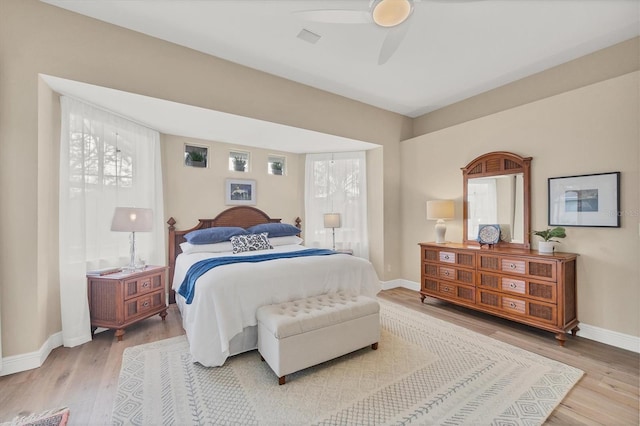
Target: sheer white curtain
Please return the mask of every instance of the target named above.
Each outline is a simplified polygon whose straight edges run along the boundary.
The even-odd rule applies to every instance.
[[[68,97],[62,97],[61,149],[60,158],[59,259],[63,344],[70,347],[81,344],[91,339],[85,271],[99,268],[127,265],[129,257],[129,233],[109,231],[115,206],[152,208],[154,216],[154,230],[148,233],[136,233],[136,245],[138,256],[149,264],[164,265],[165,259],[163,198],[159,132]]]
[[[352,249],[354,255],[368,259],[369,249],[367,226],[367,195],[366,172],[366,154],[362,152],[350,152],[348,153],[306,154],[305,196],[305,222],[304,227],[305,245],[310,246],[328,248],[332,248],[332,229],[324,227],[324,213],[341,213],[341,227],[335,229],[336,249]]]

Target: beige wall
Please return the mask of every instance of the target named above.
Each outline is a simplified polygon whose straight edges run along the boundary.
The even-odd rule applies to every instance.
[[[639,193],[640,135],[640,73],[637,71],[417,137],[402,143],[401,156],[402,169],[403,277],[418,283],[420,274],[418,242],[434,240],[434,221],[425,221],[425,201],[429,199],[456,199],[456,220],[447,223],[447,240],[462,241],[462,174],[460,169],[476,157],[487,152],[504,150],[532,158],[532,229],[544,229],[547,225],[547,178],[554,177],[617,171],[621,171],[621,206],[623,213],[621,228],[595,228],[577,227],[567,228],[567,238],[561,241],[560,250],[578,253],[578,315],[582,323],[634,336],[640,336],[640,316],[638,308],[640,297],[640,246],[638,216],[640,209]],[[533,248],[537,246],[537,238],[533,238]]]
[[[200,218],[212,218],[229,206],[225,205],[225,182],[226,178],[243,179],[251,179],[256,181],[257,203],[254,207],[261,209],[274,218],[281,218],[284,223],[294,224],[296,216],[303,218],[304,210],[303,195],[304,169],[304,155],[294,154],[243,146],[201,140],[172,135],[161,135],[165,204],[165,222],[170,217],[175,217],[177,229],[187,229],[195,226]],[[208,147],[210,163],[207,168],[199,168],[184,166],[183,156],[185,144]],[[251,167],[249,172],[228,171],[228,159],[230,150],[237,150],[250,152]],[[280,176],[267,174],[268,155],[277,155],[286,157],[286,175]]]
[[[383,214],[388,195],[394,201],[399,191],[399,178],[387,181],[384,169],[399,167],[399,141],[410,136],[411,120],[405,117],[200,53],[195,51],[54,7],[35,0],[1,0],[0,5],[0,198],[2,205],[0,212],[1,255],[0,260],[0,307],[3,357],[38,351],[48,337],[60,328],[56,254],[57,240],[57,206],[51,196],[58,193],[56,172],[55,143],[59,129],[49,122],[56,113],[54,106],[45,106],[54,97],[39,85],[40,73],[307,129],[375,143],[384,147],[384,156],[377,156],[369,167],[369,177],[381,187],[370,211],[376,266],[380,273],[388,255],[393,262],[399,257],[387,247],[396,247],[388,238],[399,239],[400,225],[396,217]],[[268,214],[285,216],[301,210],[300,204],[283,210],[278,207]],[[169,195],[165,200],[171,207],[177,204]],[[265,210],[273,206],[260,204]]]
[[[498,147],[534,156],[534,226],[544,224],[544,182],[548,176],[616,169],[623,171],[623,209],[638,212],[638,194],[626,182],[638,182],[637,97],[636,77],[625,76],[536,102],[520,98],[517,106],[461,125],[454,124],[487,115],[486,109],[477,116],[477,98],[471,114],[452,119],[464,105],[456,105],[441,114],[430,114],[414,120],[76,14],[33,0],[0,0],[0,235],[0,308],[3,357],[36,352],[50,335],[60,330],[59,285],[57,281],[57,143],[59,131],[57,97],[37,78],[40,73],[375,143],[382,147],[368,152],[370,255],[381,279],[404,278],[417,280],[417,241],[432,239],[432,224],[424,221],[424,201],[428,198],[461,197],[461,167],[477,155]],[[630,302],[638,299],[638,262],[637,217],[623,217],[623,229],[572,229],[563,245],[581,254],[579,310],[582,321],[614,331],[638,335],[637,317],[630,313]],[[172,136],[163,136],[164,171],[201,185],[200,175],[210,175],[219,192],[219,178],[211,168],[197,175],[174,164],[170,154],[183,139]],[[302,160],[298,160],[298,183],[287,182],[298,189],[296,206],[278,206],[260,198],[262,185],[271,177],[258,177],[258,207],[285,220],[304,211],[301,204]],[[166,213],[177,216],[179,227],[200,215],[186,209],[171,180],[166,182]],[[203,198],[197,207],[208,217],[221,206]],[[460,240],[461,229],[451,226],[447,237]],[[430,134],[399,144],[413,136],[412,132]],[[557,151],[570,156],[571,161],[551,155]],[[618,64],[605,55],[604,66]],[[628,128],[635,123],[636,135]]]

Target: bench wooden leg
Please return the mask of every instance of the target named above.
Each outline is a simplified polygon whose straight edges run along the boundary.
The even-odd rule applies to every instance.
[[[375,343],[374,342],[371,346],[372,351],[373,350],[377,350],[378,348],[378,342]]]
[[[286,376],[281,376],[283,377],[279,377],[278,383],[280,384],[278,385],[284,385],[286,381]]]

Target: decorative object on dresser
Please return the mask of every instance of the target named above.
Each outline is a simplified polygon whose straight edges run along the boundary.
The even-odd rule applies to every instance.
[[[518,248],[529,248],[530,218],[530,171],[531,157],[526,158],[509,152],[500,151],[485,154],[473,160],[462,169],[463,175],[463,243],[474,245],[480,244],[477,240],[480,224],[498,224],[501,232],[501,239],[495,246]]]
[[[125,333],[124,329],[137,322],[157,314],[164,320],[167,314],[166,297],[166,273],[168,268],[163,266],[147,266],[142,270],[131,273],[125,272],[120,272],[104,275],[87,275],[88,287],[88,295],[92,336],[98,327],[116,329],[115,335],[120,342]]]
[[[427,209],[427,220],[436,220],[437,222],[435,226],[436,238],[436,243],[445,243],[445,239],[446,227],[445,220],[450,220],[454,218],[454,202],[451,200],[431,200],[433,201],[427,201],[426,211]]]
[[[332,243],[333,241],[332,247],[334,251],[336,249],[335,240],[335,228],[341,228],[341,218],[340,213],[328,213],[324,215],[324,228],[332,228]]]
[[[130,262],[124,269],[131,271],[137,270],[141,265],[136,265],[136,251],[135,232],[150,232],[153,227],[153,214],[151,209],[146,208],[124,207],[116,207],[113,217],[111,227],[111,231],[122,232],[131,232],[130,239]]]
[[[542,238],[543,241],[538,243],[538,251],[541,253],[553,253],[554,249],[554,242],[559,242],[552,238],[565,238],[566,236],[565,229],[562,227],[556,227],[554,228],[549,228],[545,230],[541,231],[533,231],[533,234]]]
[[[505,318],[555,333],[560,345],[564,345],[569,329],[574,336],[578,330],[576,284],[576,254],[568,253],[541,254],[527,249],[495,248],[488,250],[478,250],[477,246],[449,243],[445,245],[433,243],[421,243],[421,298],[423,302],[426,296],[434,297],[476,310]]]
[[[487,245],[491,247],[496,244],[500,241],[501,230],[499,225],[495,224],[486,224],[484,225],[479,225],[478,237],[477,241],[479,242],[480,246]]]

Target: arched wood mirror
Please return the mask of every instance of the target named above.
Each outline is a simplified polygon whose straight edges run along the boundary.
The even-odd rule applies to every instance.
[[[485,154],[475,159],[462,169],[463,173],[463,239],[465,244],[478,244],[478,233],[483,225],[500,225],[500,240],[495,246],[519,248],[530,248],[530,169],[531,157],[522,157],[512,153],[502,151]]]

